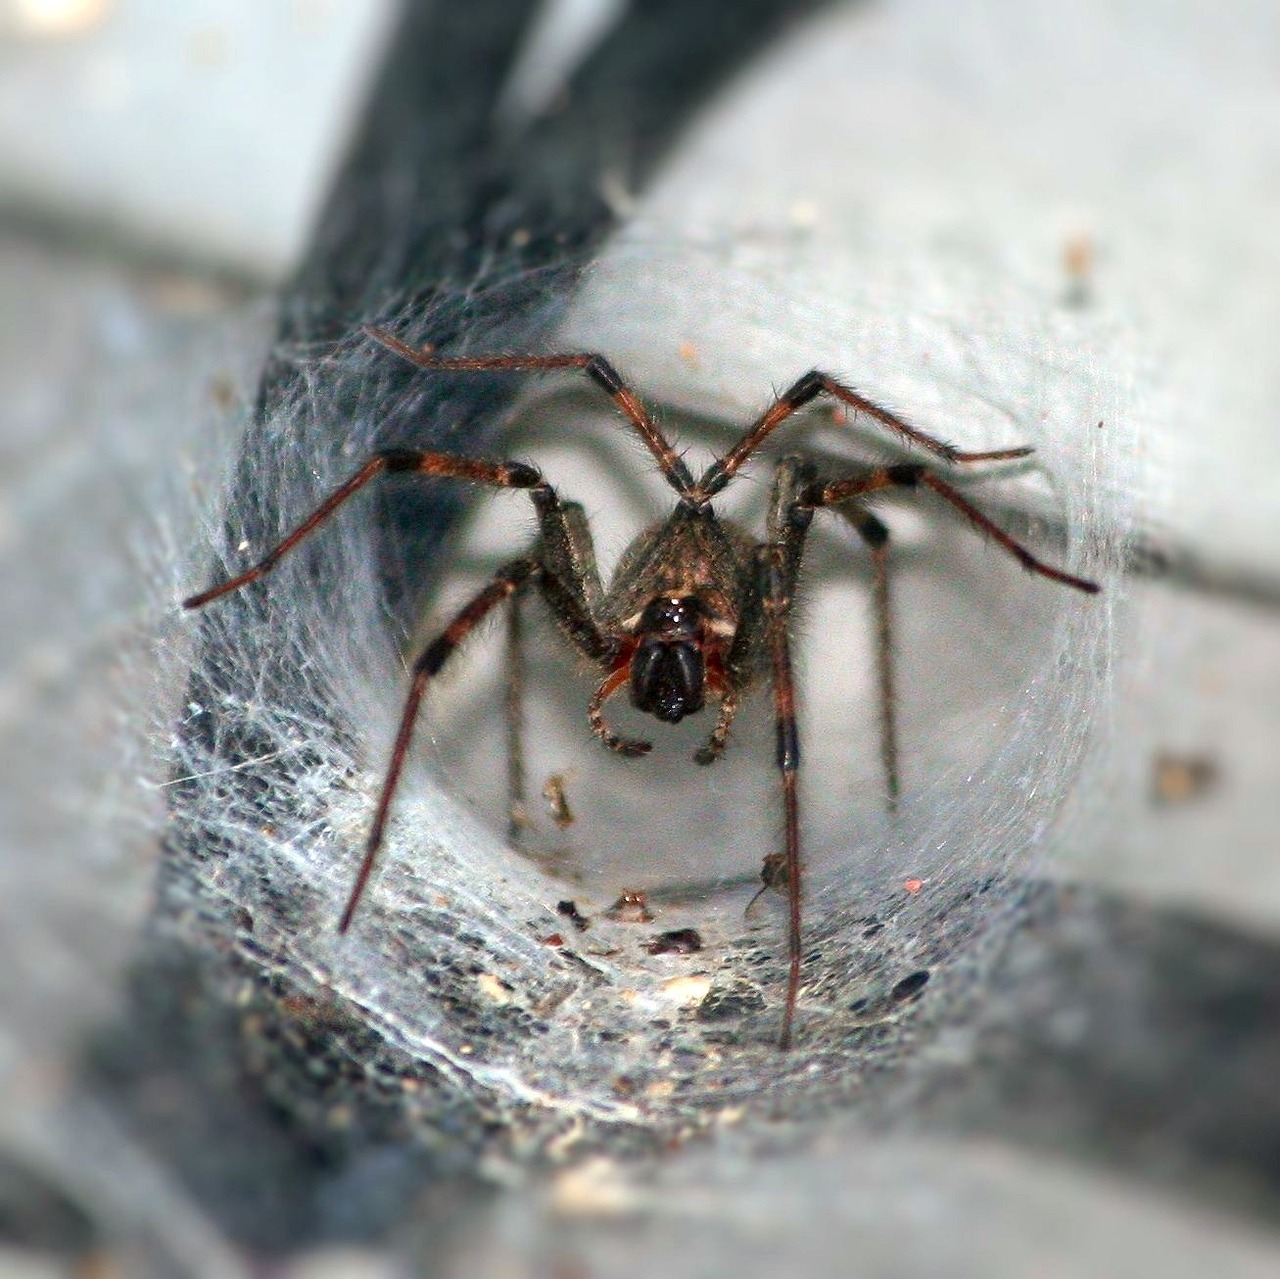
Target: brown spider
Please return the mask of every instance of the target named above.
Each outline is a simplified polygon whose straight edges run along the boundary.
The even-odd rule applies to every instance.
[[[703,709],[709,695],[719,700],[718,718],[695,760],[709,765],[723,753],[740,698],[766,674],[771,678],[785,821],[784,851],[766,856],[762,876],[767,887],[787,887],[789,972],[779,1047],[790,1047],[801,974],[801,867],[797,777],[800,756],[789,648],[789,613],[806,535],[815,510],[830,508],[847,520],[868,546],[875,562],[883,755],[891,805],[899,793],[889,637],[887,527],[859,500],[886,488],[930,489],[1034,573],[1092,594],[1098,585],[1042,562],[924,464],[850,465],[845,474],[821,481],[813,464],[795,456],[782,459],[775,474],[764,542],[717,516],[711,503],[778,426],[819,395],[829,395],[950,465],[1016,459],[1032,453],[1029,446],[967,453],[938,440],[819,370],[808,372],[777,398],[732,447],[696,480],[640,401],[603,356],[590,353],[448,357],[408,346],[384,330],[365,326],[372,339],[420,368],[435,370],[580,370],[606,391],[652,454],[679,501],[667,519],[644,530],[627,548],[607,589],[601,580],[583,506],[563,500],[534,467],[520,462],[489,462],[435,451],[380,450],[252,568],[182,602],[192,610],[260,578],[359,489],[383,472],[425,474],[529,492],[541,532],[531,551],[507,563],[418,656],[359,870],[340,920],[339,932],[347,932],[374,868],[424,692],[432,678],[483,619],[505,600],[517,604],[521,593],[536,586],[569,641],[604,674],[586,710],[592,731],[608,749],[628,758],[649,753],[652,743],[616,735],[603,718],[604,703],[627,685],[634,707],[672,725]],[[511,780],[513,814],[523,809],[522,769],[514,750]]]

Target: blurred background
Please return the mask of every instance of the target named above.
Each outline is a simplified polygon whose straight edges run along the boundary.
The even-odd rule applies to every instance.
[[[1264,0],[1167,6],[1135,0],[794,5],[794,20],[696,118],[646,191],[600,180],[624,227],[639,209],[650,236],[749,246],[831,312],[843,281],[897,259],[963,293],[1055,299],[1118,415],[1105,467],[1127,560],[1108,700],[1087,706],[1110,745],[1043,873],[1053,892],[1079,892],[1015,958],[1001,999],[921,1049],[933,1098],[897,1096],[872,1129],[793,1127],[773,1154],[733,1152],[733,1118],[693,1150],[632,1166],[599,1155],[526,1180],[526,1169],[488,1168],[443,1248],[440,1205],[411,1200],[322,1240],[297,1235],[268,1255],[102,1098],[80,1090],[80,1061],[129,998],[127,971],[149,926],[165,780],[164,747],[135,728],[180,712],[181,681],[156,684],[154,669],[182,670],[185,639],[159,598],[206,529],[218,479],[251,409],[276,320],[272,300],[298,267],[399,18],[394,3],[0,0],[0,938],[0,1274],[683,1274],[815,1272],[926,1276],[1060,1274],[1275,1274],[1280,1108],[1269,1094],[1280,1058],[1280,762],[1280,436],[1273,419],[1279,397],[1280,15]],[[621,0],[537,4],[501,109],[534,117],[555,110],[575,69],[629,10]],[[667,403],[682,404],[679,359],[653,371]],[[805,344],[807,314],[791,309],[781,343]],[[916,277],[879,283],[881,303],[916,291]],[[747,354],[768,380],[778,354],[757,344]]]

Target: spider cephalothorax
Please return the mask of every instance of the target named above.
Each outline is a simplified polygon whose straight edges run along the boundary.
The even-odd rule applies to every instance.
[[[183,602],[196,608],[261,577],[355,492],[382,472],[416,473],[528,491],[538,516],[539,537],[532,549],[505,565],[418,656],[360,867],[338,927],[348,929],[374,867],[423,696],[430,681],[481,620],[506,601],[515,624],[522,596],[536,589],[573,646],[603,673],[586,711],[590,725],[605,747],[625,757],[645,754],[652,744],[614,734],[603,719],[603,704],[626,685],[634,707],[670,725],[702,710],[710,696],[720,699],[717,720],[696,761],[709,765],[724,752],[740,696],[766,680],[772,685],[784,821],[784,851],[766,854],[762,876],[767,886],[787,889],[789,970],[779,1044],[789,1046],[801,976],[801,850],[797,779],[799,752],[789,641],[793,591],[814,513],[827,508],[848,522],[866,543],[875,566],[884,760],[890,803],[897,801],[898,781],[887,576],[887,528],[865,505],[864,498],[888,489],[930,489],[1032,572],[1085,592],[1097,592],[1097,584],[1053,567],[1013,539],[929,467],[918,463],[873,466],[849,464],[825,479],[804,458],[785,458],[777,467],[764,540],[716,516],[711,503],[772,432],[820,394],[830,396],[949,465],[1017,459],[1032,452],[1026,447],[967,453],[945,444],[824,373],[811,370],[775,399],[734,445],[696,481],[643,405],[604,357],[590,353],[445,357],[406,345],[382,329],[366,328],[373,339],[422,369],[460,371],[578,369],[608,393],[652,455],[679,499],[668,518],[641,532],[624,554],[606,590],[600,579],[584,508],[562,498],[532,465],[487,461],[430,451],[388,450],[378,453],[252,568]],[[511,812],[523,810],[523,768],[519,761],[518,698],[511,696]]]

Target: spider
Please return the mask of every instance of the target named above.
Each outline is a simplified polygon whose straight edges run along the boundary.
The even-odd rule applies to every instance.
[[[643,530],[626,549],[607,587],[601,579],[583,506],[563,499],[534,466],[520,462],[493,462],[436,451],[389,449],[377,452],[251,568],[183,601],[195,610],[260,578],[359,490],[381,474],[416,474],[528,492],[540,530],[532,548],[502,566],[412,663],[411,682],[356,877],[337,928],[348,931],[376,864],[424,694],[433,678],[484,619],[506,601],[514,613],[522,594],[536,589],[571,645],[603,675],[587,705],[589,727],[605,748],[627,758],[647,754],[652,743],[614,733],[603,715],[606,702],[625,687],[635,708],[671,725],[718,699],[718,718],[694,759],[705,766],[722,756],[742,697],[764,681],[771,682],[784,819],[783,851],[766,855],[761,877],[766,887],[785,889],[788,901],[788,974],[779,1045],[785,1051],[792,1041],[802,966],[801,832],[797,786],[800,758],[789,634],[794,589],[814,512],[829,509],[847,521],[868,547],[875,567],[881,709],[881,746],[891,807],[899,791],[888,607],[887,528],[863,500],[886,489],[929,490],[1035,574],[1092,595],[1099,585],[1044,562],[1002,529],[925,463],[847,464],[840,474],[820,476],[816,465],[800,456],[785,457],[776,467],[763,542],[715,513],[713,502],[773,432],[810,402],[824,395],[871,419],[943,464],[954,466],[1024,458],[1031,447],[966,452],[944,443],[821,370],[808,371],[775,399],[732,447],[695,478],[641,401],[602,354],[588,353],[446,356],[408,345],[379,327],[364,326],[369,338],[419,368],[437,371],[580,371],[607,394],[651,454],[677,500],[668,518]],[[512,766],[513,815],[522,797],[521,769]]]

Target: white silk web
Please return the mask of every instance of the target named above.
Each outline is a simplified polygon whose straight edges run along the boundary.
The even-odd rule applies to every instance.
[[[832,372],[963,448],[1035,444],[1035,463],[955,478],[968,496],[1050,561],[1103,583],[1093,598],[1026,574],[938,502],[889,503],[904,793],[897,817],[886,814],[879,774],[868,568],[859,546],[833,526],[815,539],[797,631],[803,746],[806,971],[796,1054],[775,1052],[787,946],[779,901],[743,914],[780,827],[768,693],[742,721],[730,757],[710,770],[688,763],[704,725],[657,734],[652,759],[610,759],[584,727],[590,683],[540,622],[531,624],[526,742],[534,831],[524,854],[505,845],[501,636],[483,627],[428,694],[380,863],[350,935],[335,930],[355,870],[406,686],[404,662],[497,565],[533,540],[528,499],[510,492],[482,497],[470,527],[439,553],[455,565],[412,636],[389,621],[376,494],[363,492],[260,584],[183,619],[199,636],[180,730],[166,733],[178,880],[252,961],[342,1002],[381,1037],[469,1090],[508,1103],[638,1123],[648,1111],[634,1097],[675,1074],[681,1099],[746,1090],[762,1059],[784,1074],[874,1018],[897,1016],[888,993],[911,972],[954,970],[1009,902],[1038,856],[1061,835],[1060,810],[1083,785],[1107,714],[1122,588],[1118,578],[1139,479],[1119,381],[1070,307],[995,301],[901,261],[895,278],[858,278],[798,253],[682,245],[633,236],[589,272],[556,345],[603,350],[692,453],[724,446],[777,389],[811,366]],[[412,419],[427,372],[402,385],[390,354],[357,337],[337,352],[295,352],[294,392],[241,457],[209,539],[229,573],[266,551],[242,513],[269,495],[274,536],[296,523],[386,439],[386,421]],[[514,429],[482,453],[534,459],[567,497],[585,501],[605,572],[627,539],[671,505],[645,456],[586,384],[546,381],[510,414]],[[819,409],[791,428],[726,496],[725,511],[760,532],[772,457],[812,450],[827,463],[902,454],[890,439]],[[606,920],[601,911],[621,890],[648,891],[659,916],[649,927]],[[658,930],[696,927],[705,947],[694,956],[650,956],[643,945]],[[575,822],[561,830],[539,806],[542,780],[565,778]],[[174,598],[210,583],[208,542],[180,567]],[[454,350],[512,350],[518,324],[465,336]],[[730,1024],[738,1056],[706,1077],[706,1040],[722,1040]],[[447,406],[424,400],[427,429],[466,438]],[[579,933],[555,907],[573,898],[594,923]]]

